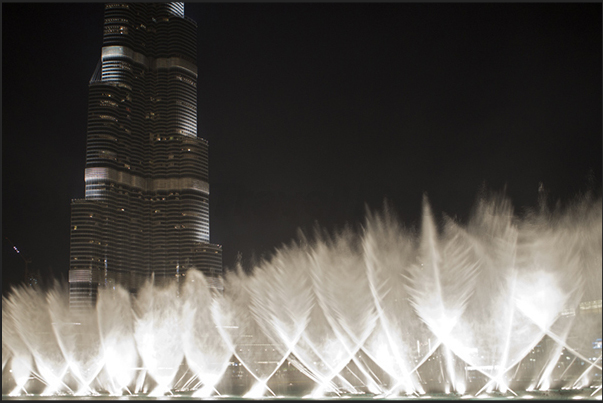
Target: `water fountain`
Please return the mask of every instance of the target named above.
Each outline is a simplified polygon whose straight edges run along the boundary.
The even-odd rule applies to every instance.
[[[69,311],[67,290],[62,284],[45,293],[20,286],[2,304],[2,351],[3,395],[22,397],[36,395],[95,396],[156,396],[225,397],[235,395],[252,398],[294,395],[308,398],[366,396],[388,398],[422,396],[485,397],[495,395],[524,397],[550,390],[580,390],[580,396],[601,398],[602,202],[586,196],[565,209],[533,211],[518,219],[506,197],[492,196],[481,198],[466,226],[445,216],[439,226],[425,198],[420,230],[405,229],[387,206],[382,213],[369,213],[360,234],[347,230],[331,235],[318,231],[311,241],[303,235],[246,274],[240,269],[225,274],[223,295],[209,287],[202,273],[189,269],[184,285],[156,286],[149,282],[134,298],[121,288],[99,290],[96,308],[80,315]]]

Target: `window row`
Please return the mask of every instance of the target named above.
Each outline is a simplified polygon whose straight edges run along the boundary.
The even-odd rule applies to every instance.
[[[197,85],[196,82],[189,78],[181,76],[182,75],[176,75],[176,79],[192,86],[196,88]]]
[[[105,23],[128,23],[128,20],[124,18],[106,18],[105,21]]]
[[[125,8],[128,9],[129,7],[129,5],[124,3],[108,3],[110,4],[106,4],[105,9],[121,8]]]
[[[127,35],[128,33],[128,27],[119,25],[117,26],[113,26],[109,25],[104,27],[104,34],[116,34]]]

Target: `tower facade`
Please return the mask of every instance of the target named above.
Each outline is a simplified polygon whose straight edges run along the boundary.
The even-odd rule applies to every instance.
[[[72,307],[94,303],[98,287],[113,287],[118,284],[134,292],[146,281],[152,278],[154,282],[182,281],[188,268],[195,267],[214,280],[217,288],[222,269],[222,246],[210,243],[209,210],[208,142],[197,136],[197,81],[196,22],[184,16],[184,3],[110,3],[105,6],[103,43],[100,60],[89,84],[88,115],[85,178],[85,199],[71,200],[70,303]]]

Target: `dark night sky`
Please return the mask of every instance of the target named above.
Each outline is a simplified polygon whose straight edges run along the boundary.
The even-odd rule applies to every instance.
[[[232,267],[238,250],[249,261],[253,250],[258,257],[295,238],[297,227],[310,231],[315,221],[328,230],[363,222],[365,204],[379,210],[387,197],[407,226],[419,225],[422,194],[426,191],[438,218],[442,212],[466,221],[482,183],[492,190],[506,189],[518,212],[537,203],[539,182],[543,182],[553,200],[569,200],[592,185],[600,193],[602,162],[602,69],[601,4],[344,4],[195,4],[186,5],[185,14],[198,22],[198,134],[210,141],[211,241],[223,245],[225,266]],[[9,237],[32,261],[31,268],[66,276],[69,259],[70,199],[83,197],[88,83],[101,53],[103,4],[2,4],[2,266],[3,292],[23,274],[23,263],[3,237]]]

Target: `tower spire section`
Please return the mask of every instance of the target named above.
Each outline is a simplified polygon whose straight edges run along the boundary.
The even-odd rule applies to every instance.
[[[155,283],[182,281],[187,269],[194,267],[215,278],[214,286],[219,287],[222,268],[221,246],[210,243],[209,214],[208,142],[197,136],[197,83],[196,22],[184,16],[184,3],[109,3],[105,5],[103,43],[100,59],[89,85],[85,181],[85,199],[71,200],[70,305],[75,308],[94,304],[99,287],[114,288],[118,283],[133,293],[153,275]]]

